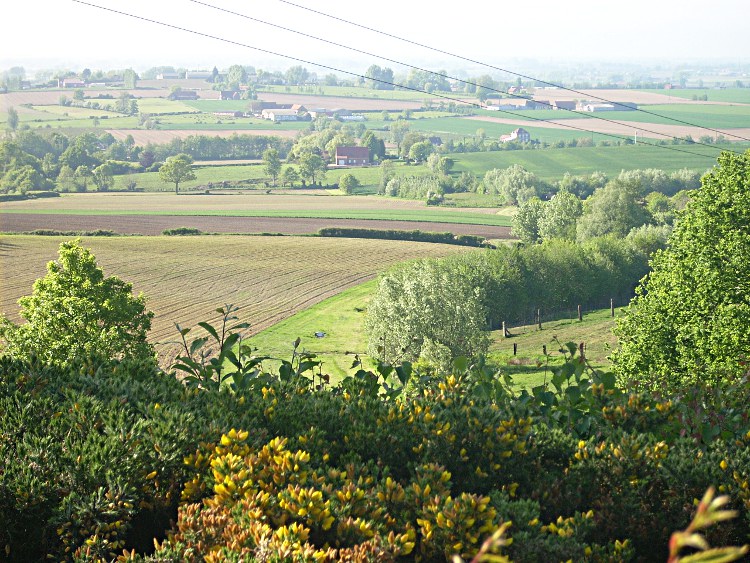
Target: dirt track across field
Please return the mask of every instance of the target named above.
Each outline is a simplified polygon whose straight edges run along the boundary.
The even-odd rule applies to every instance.
[[[160,235],[164,230],[183,227],[194,228],[207,233],[224,233],[253,234],[257,233],[312,234],[325,227],[366,228],[388,230],[419,230],[427,232],[450,232],[457,234],[477,235],[490,239],[512,239],[509,227],[447,223],[377,220],[329,219],[208,216],[177,216],[161,215],[155,216],[121,215],[72,215],[0,213],[0,231],[11,233],[29,232],[42,229],[60,231],[79,231],[108,230],[123,234]]]

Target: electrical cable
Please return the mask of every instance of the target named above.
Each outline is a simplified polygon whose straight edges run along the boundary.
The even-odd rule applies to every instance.
[[[278,0],[279,2],[356,27],[415,46],[485,67],[553,87],[629,109],[634,109],[624,103],[612,101],[608,99],[529,76],[466,57],[389,33],[373,28],[336,16],[286,0]],[[695,127],[723,135],[728,135],[744,141],[750,141],[750,139],[742,136],[699,125],[639,108],[635,109],[646,114],[665,119],[681,124]]]
[[[427,93],[434,97],[441,98],[482,109],[481,104],[475,103],[445,95],[434,93],[428,93],[423,90],[379,79],[373,79],[360,74],[312,61],[262,48],[203,32],[183,27],[138,15],[91,3],[83,0],[72,0],[73,2],[128,17],[199,36],[250,49],[271,55],[288,59],[363,79],[371,79],[391,86],[422,93]],[[672,146],[653,143],[641,140],[641,144],[652,146],[714,160],[716,157],[682,149]],[[617,135],[592,131],[584,128],[557,122],[555,125],[588,133],[611,137],[622,141],[623,137]],[[536,121],[550,121],[540,118],[531,118]],[[510,112],[499,110],[501,112],[516,116]]]
[[[342,44],[307,33],[224,8],[199,0],[188,0],[194,3],[200,5],[278,29],[358,53],[410,68],[436,76],[479,88],[484,88],[490,91],[526,100],[524,96],[511,93],[506,93],[497,89],[481,85],[436,71],[426,69],[380,55]],[[636,128],[631,122],[623,122],[592,114],[591,112],[582,112],[566,108],[557,108],[549,102],[538,100],[535,104],[544,105],[552,109],[563,110],[584,118],[597,120],[620,126],[628,127],[655,135],[668,137],[674,140],[679,138],[659,131],[655,131],[642,126]],[[694,144],[706,146],[714,150],[721,151],[722,149],[711,144],[698,140],[693,142]],[[558,123],[551,119],[543,119],[544,121]],[[698,125],[693,127],[707,129]],[[725,149],[731,152],[739,153],[730,149]]]

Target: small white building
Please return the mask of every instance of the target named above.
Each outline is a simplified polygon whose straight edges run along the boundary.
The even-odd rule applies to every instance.
[[[261,117],[275,122],[288,121],[299,121],[299,116],[296,110],[288,109],[264,109],[261,113]]]
[[[526,130],[522,128],[518,128],[513,131],[507,135],[502,135],[499,141],[505,143],[514,141],[522,143],[526,143],[531,141],[531,136]]]

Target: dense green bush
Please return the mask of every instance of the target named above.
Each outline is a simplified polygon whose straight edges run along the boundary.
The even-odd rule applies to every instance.
[[[455,235],[449,232],[425,232],[417,230],[370,229],[360,228],[326,227],[318,231],[318,236],[329,237],[364,238],[391,240],[405,240],[421,242],[428,242],[477,247],[487,246],[486,238],[474,235]]]
[[[454,552],[470,557],[494,528],[512,521],[505,534],[515,540],[502,551],[513,560],[664,560],[669,532],[687,525],[694,503],[711,483],[730,495],[741,517],[708,533],[712,544],[743,543],[750,523],[750,424],[733,406],[747,404],[748,393],[743,385],[725,389],[720,397],[708,391],[689,390],[669,401],[647,393],[630,393],[617,389],[612,375],[587,373],[584,362],[572,357],[546,386],[515,394],[508,379],[458,362],[450,376],[432,376],[404,367],[381,366],[376,373],[360,371],[333,388],[319,385],[315,358],[307,358],[276,375],[254,368],[231,384],[233,371],[222,388],[187,387],[172,375],[157,373],[151,365],[127,361],[103,363],[80,362],[61,368],[5,359],[0,362],[0,453],[7,462],[0,476],[0,539],[10,561],[87,557],[109,560],[126,548],[131,559],[182,560],[192,553],[259,556],[264,547],[334,561],[345,555],[364,562],[364,557],[439,560]],[[702,413],[694,409],[692,401],[711,407]],[[161,542],[152,556],[152,538]],[[717,432],[702,432],[717,422]]]
[[[750,156],[725,153],[719,159],[719,166],[702,178],[702,188],[696,191],[691,202],[681,216],[669,240],[669,248],[655,255],[652,271],[638,289],[638,293],[617,328],[620,346],[613,359],[620,377],[637,385],[669,392],[680,389],[685,383],[710,382],[714,384],[724,379],[733,379],[747,374],[750,355],[750,187]]]

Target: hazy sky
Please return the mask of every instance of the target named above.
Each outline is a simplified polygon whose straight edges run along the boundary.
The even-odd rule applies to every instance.
[[[733,63],[750,61],[750,30],[748,0],[631,0],[614,3],[586,3],[537,0],[531,2],[498,0],[472,3],[413,0],[385,0],[362,2],[351,0],[295,0],[295,3],[473,59],[497,64],[520,59],[625,62],[644,60],[680,62],[720,59]],[[361,74],[369,64],[397,67],[392,63],[328,45],[186,0],[86,0],[96,4],[224,39],[304,59],[304,63],[106,11],[69,0],[5,0],[2,12],[4,23],[0,41],[0,70],[19,64],[32,71],[46,68],[103,69],[131,67],[139,71],[155,65],[183,66],[192,69],[223,68],[236,63],[271,69],[283,69],[301,63],[320,75],[331,71],[308,63],[322,63]],[[275,0],[251,1],[205,0],[220,7],[411,64],[435,64],[455,70],[465,64],[459,60],[357,28]]]

